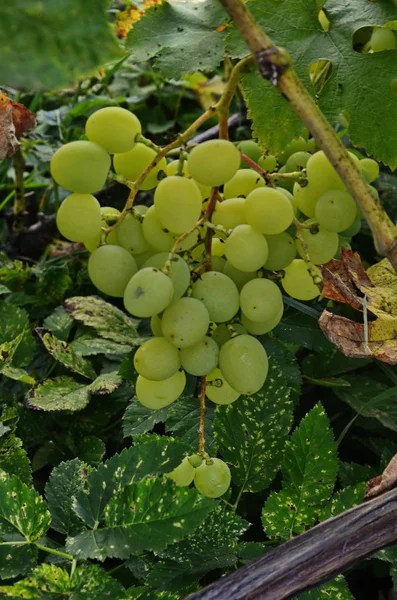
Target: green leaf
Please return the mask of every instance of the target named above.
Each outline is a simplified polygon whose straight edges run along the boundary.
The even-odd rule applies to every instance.
[[[318,378],[326,378],[333,377],[363,368],[372,362],[372,359],[362,359],[350,358],[343,355],[337,350],[333,348],[329,351],[312,353],[305,357],[302,363],[302,370],[305,375]]]
[[[5,342],[0,345],[0,373],[9,369],[13,370],[11,364],[16,351],[23,338],[24,334],[23,332],[19,334],[14,338],[10,341]]]
[[[71,85],[79,75],[88,75],[105,62],[120,55],[120,51],[105,15],[108,4],[106,0],[99,0],[93,5],[89,5],[83,0],[67,0],[60,11],[58,2],[51,0],[44,3],[33,3],[29,0],[16,0],[12,3],[3,5],[0,32],[0,45],[1,53],[4,58],[0,67],[0,79],[5,86],[18,88],[51,89]]]
[[[284,382],[290,390],[290,398],[296,404],[301,396],[302,376],[299,364],[294,354],[289,349],[287,345],[274,338],[265,335],[260,337],[259,338],[272,362],[276,362],[282,370]]]
[[[196,448],[198,444],[198,435],[200,416],[200,403],[198,398],[181,398],[171,405],[167,416],[166,425],[166,429],[182,440],[192,449]],[[205,422],[204,428],[206,443],[206,448],[207,452],[215,452],[216,448],[213,431],[215,414],[215,405],[207,399],[206,405]]]
[[[82,530],[83,526],[80,519],[76,516],[72,509],[73,497],[80,491],[84,490],[86,484],[87,474],[87,469],[84,463],[77,458],[70,461],[62,463],[54,468],[46,485],[45,491],[45,495],[52,520],[51,525],[52,529],[66,535],[73,535]]]
[[[28,315],[26,311],[15,305],[4,300],[0,300],[0,338],[1,342],[10,342],[20,334],[23,333],[28,326],[29,322]]]
[[[28,456],[22,445],[22,440],[13,434],[9,434],[0,438],[0,469],[12,475],[16,475],[22,482],[29,484],[31,481],[31,468]]]
[[[296,311],[288,313],[274,330],[274,335],[283,342],[291,343],[309,349],[331,349],[332,345],[327,341],[319,327],[316,320],[309,316]]]
[[[25,539],[28,543],[35,542],[45,535],[50,524],[51,518],[46,506],[43,500],[36,491],[20,481],[18,477],[8,474],[4,471],[0,471],[0,535],[4,541],[10,536],[15,540],[16,537]]]
[[[364,482],[349,486],[335,493],[325,508],[321,511],[320,520],[325,520],[335,516],[361,503],[362,503],[365,493],[366,486]]]
[[[81,356],[92,356],[102,354],[112,356],[121,356],[130,352],[131,348],[131,344],[122,344],[105,338],[95,337],[89,334],[86,334],[72,341],[71,346],[76,353]],[[135,341],[142,338],[135,338],[134,341]]]
[[[68,343],[55,337],[52,332],[43,328],[36,328],[35,332],[53,358],[67,368],[89,379],[95,379],[96,374],[90,362],[77,354]]]
[[[170,410],[171,405],[159,410],[153,410],[145,407],[135,398],[133,398],[130,404],[129,404],[123,417],[123,433],[124,437],[138,435],[146,433],[152,430],[155,425],[160,422],[164,422]]]
[[[282,364],[272,357],[269,363],[269,372],[264,386],[260,392],[248,397],[242,396],[235,402],[225,407],[221,406],[217,407],[214,427],[216,440],[223,458],[232,465],[231,469],[233,482],[242,487],[243,491],[258,491],[264,489],[270,484],[280,467],[285,446],[292,423],[293,404],[290,398],[290,390],[287,386],[284,378]]]
[[[104,442],[100,438],[93,436],[86,436],[82,439],[81,439],[77,445],[76,453],[80,459],[89,465],[96,466],[101,463],[106,451],[106,447]]]
[[[3,366],[0,372],[7,377],[14,380],[29,384],[31,385],[35,383],[35,379],[28,374],[24,369],[18,368],[8,364]]]
[[[355,485],[361,482],[365,482],[379,474],[375,468],[368,465],[362,465],[354,463],[342,462],[341,461],[339,471],[339,478],[342,486],[346,487],[348,486]]]
[[[73,318],[87,326],[91,327],[96,330],[99,336],[125,345],[134,346],[133,340],[138,337],[136,328],[140,322],[129,317],[119,309],[101,298],[96,296],[79,296],[70,298],[65,301],[65,307],[68,312]]]
[[[24,575],[33,569],[37,565],[38,550],[35,545],[14,546],[6,545],[2,545],[0,541],[0,579],[9,579],[14,578],[20,575]],[[2,588],[0,585],[0,598],[1,596]]]
[[[5,285],[1,284],[0,285],[0,295],[3,295],[11,293],[11,290],[6,287]]]
[[[97,394],[101,395],[110,394],[120,387],[122,383],[122,378],[118,375],[116,371],[113,371],[108,373],[104,373],[100,375],[88,386],[89,390],[92,394]]]
[[[331,495],[338,469],[337,446],[334,441],[328,418],[321,404],[317,404],[303,420],[293,433],[287,445],[282,467],[283,479],[283,489],[278,493],[272,492],[265,503],[262,513],[262,520],[265,531],[269,537],[278,537],[282,539],[288,539],[293,533],[300,534],[316,522],[320,511]]]
[[[73,319],[66,311],[62,306],[58,306],[49,316],[44,319],[43,326],[50,331],[59,339],[66,342],[69,336],[73,323]]]
[[[223,35],[215,30],[227,21],[227,16],[220,4],[206,0],[200,3],[193,3],[186,1],[175,4],[164,3],[146,12],[145,17],[135,24],[127,39],[127,45],[135,62],[144,62],[155,57],[155,66],[165,77],[178,79],[187,73],[192,73],[198,70],[215,69],[223,59]],[[156,36],[153,44],[154,31]]]
[[[323,585],[322,586],[299,595],[299,600],[354,600],[354,599],[343,576],[339,575],[336,579]]]
[[[82,410],[89,403],[90,395],[89,386],[76,382],[73,378],[62,376],[52,379],[48,379],[33,386],[29,392],[26,400],[28,407],[45,411],[59,411],[64,410],[75,411]]]

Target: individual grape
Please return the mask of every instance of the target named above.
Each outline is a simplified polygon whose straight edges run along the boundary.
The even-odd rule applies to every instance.
[[[360,166],[364,175],[369,183],[371,183],[376,180],[380,172],[378,163],[374,160],[369,158],[365,158],[360,161]]]
[[[131,181],[136,181],[141,174],[157,156],[156,152],[151,148],[142,143],[136,143],[134,147],[128,152],[120,153],[115,154],[113,160],[114,168],[117,174],[123,176]],[[155,188],[159,182],[159,175],[160,171],[165,171],[167,166],[166,159],[162,158],[154,168],[149,173],[139,187],[140,190],[149,190]]]
[[[145,252],[139,254],[135,254],[134,257],[138,267],[138,270],[142,268],[146,261],[153,256],[158,253],[158,250],[149,246],[149,249]]]
[[[268,257],[268,247],[265,237],[249,225],[242,224],[237,226],[225,241],[225,254],[228,261],[237,269],[244,271],[256,271],[264,265]]]
[[[186,376],[184,371],[178,371],[169,378],[161,381],[153,381],[146,379],[140,375],[137,377],[135,389],[137,398],[141,404],[147,408],[154,410],[158,410],[167,406],[179,398],[184,390],[186,383]]]
[[[316,226],[313,221],[313,227],[310,228],[306,227],[302,230],[302,236],[307,247],[307,251],[311,261],[315,264],[323,264],[331,260],[338,248],[338,237],[337,233],[327,230],[320,226]],[[305,251],[299,239],[297,239],[296,244],[299,255],[304,258],[306,256]],[[308,226],[312,220],[308,220],[303,223]]]
[[[216,209],[212,216],[212,222],[227,229],[233,229],[238,225],[246,223],[245,213],[244,212],[245,198],[231,198],[218,203],[217,202]]]
[[[202,201],[200,191],[194,181],[185,177],[169,176],[162,180],[157,187],[154,196],[154,204],[157,215],[164,228],[179,234],[189,230],[195,225],[201,215]]]
[[[198,280],[194,283],[192,291],[192,296],[197,299],[202,301],[208,310],[211,321],[218,323],[230,320],[239,311],[239,295],[237,287],[231,279],[222,273],[215,271],[210,271],[202,274]]]
[[[177,252],[182,252],[190,250],[191,248],[197,244],[199,237],[199,231],[200,230],[196,229],[185,238],[181,241],[179,243],[177,248]],[[181,235],[175,233],[174,238],[174,243],[180,236]]]
[[[263,335],[273,330],[279,323],[283,315],[284,308],[283,307],[277,315],[273,315],[272,318],[267,319],[261,322],[256,321],[252,321],[246,317],[243,312],[241,318],[242,324],[243,324],[247,332],[253,335]]]
[[[357,214],[355,219],[353,223],[350,227],[343,231],[341,231],[339,235],[345,237],[349,238],[353,237],[360,231],[362,222],[361,215]]]
[[[267,376],[268,368],[268,360],[266,352],[258,340],[250,335],[238,335],[224,344],[220,350],[219,359],[219,367],[224,377],[231,387],[241,394],[252,394],[258,392],[263,386]]]
[[[337,190],[330,190],[322,195],[317,201],[315,209],[315,218],[319,223],[321,227],[333,232],[340,232],[348,228],[353,224],[357,214],[357,206],[352,196],[347,191]]]
[[[296,256],[296,248],[294,240],[287,232],[283,232],[275,235],[266,236],[269,252],[268,258],[264,266],[265,269],[278,271],[283,269],[292,262],[292,261]]]
[[[89,194],[85,194],[73,193],[65,198],[57,212],[56,220],[57,226],[61,234],[70,241],[77,242],[83,242],[86,240],[91,240],[101,232],[101,215],[100,206],[95,197]]]
[[[235,174],[224,186],[224,195],[225,199],[234,198],[245,197],[255,189],[265,187],[265,181],[257,172],[250,169],[239,169]]]
[[[295,200],[297,206],[300,211],[305,215],[310,218],[314,217],[316,204],[319,198],[325,190],[320,192],[315,185],[309,182],[306,186],[302,187],[296,181],[293,187],[293,196]]]
[[[300,151],[290,155],[285,165],[287,173],[292,172],[300,171],[306,167],[308,161],[311,156],[310,152],[304,151]]]
[[[112,225],[117,221],[120,211],[110,206],[100,207],[101,219],[101,227],[106,228]],[[103,233],[101,228],[96,236],[89,240],[85,240],[84,243],[85,247],[92,253],[100,244],[102,239]],[[106,237],[106,244],[113,245],[118,245],[117,241],[116,230],[112,230]]]
[[[345,189],[345,186],[338,174],[323,151],[318,151],[310,157],[307,163],[307,175],[310,185],[317,190],[318,197],[330,189]],[[352,153],[349,153],[352,158],[357,159]]]
[[[127,214],[123,220],[116,229],[116,233],[117,243],[134,255],[140,254],[149,250],[150,246],[143,234],[143,230],[141,222],[136,217],[131,214]]]
[[[283,152],[279,156],[278,154],[278,159],[281,165],[285,165],[289,157],[294,153],[307,150],[307,141],[303,137],[299,137],[291,140],[285,147]]]
[[[172,298],[172,302],[179,300],[187,290],[190,282],[190,272],[189,267],[185,260],[178,255],[174,255],[168,275],[172,282],[174,289],[174,293]],[[143,264],[143,268],[150,267],[154,267],[159,269],[163,269],[169,257],[168,253],[164,252],[165,253],[159,253],[152,256]]]
[[[262,154],[261,148],[259,146],[254,140],[248,140],[238,143],[237,147],[240,152],[244,154],[257,163],[260,158]],[[240,167],[242,169],[250,168],[242,159]]]
[[[226,263],[226,261],[223,257],[217,256],[212,256],[211,264],[212,270],[221,273],[223,273],[224,267]]]
[[[240,397],[240,393],[233,389],[226,381],[219,368],[216,368],[208,374],[206,378],[206,395],[208,399],[217,404],[224,405],[230,404],[236,401]]]
[[[180,358],[183,369],[188,373],[195,376],[204,376],[211,372],[217,365],[219,353],[219,348],[215,341],[211,337],[206,336],[196,345],[186,348],[180,350]]]
[[[89,141],[74,141],[62,146],[56,151],[51,160],[50,169],[52,177],[56,182],[67,190],[82,194],[91,194],[97,192],[103,188],[106,182],[111,162],[109,154],[100,146]]]
[[[232,335],[239,334],[246,334],[247,332],[246,328],[240,323],[236,322],[231,325],[220,324],[213,330],[211,335],[213,340],[217,343],[218,347],[220,348],[228,341],[232,338]]]
[[[142,225],[143,234],[147,242],[153,247],[160,251],[170,251],[175,242],[174,235],[163,227],[163,226],[157,214],[155,207],[151,206],[144,216],[144,219]]]
[[[127,311],[131,314],[138,317],[150,317],[163,311],[170,303],[172,299],[174,291],[171,279],[159,270],[152,267],[148,267],[137,272],[130,280],[125,290],[124,297],[124,305]]]
[[[205,461],[195,470],[194,483],[195,486],[202,495],[209,498],[217,498],[223,495],[229,489],[231,480],[230,470],[226,463],[217,458],[210,458]]]
[[[137,135],[141,133],[141,125],[139,120],[132,112],[120,107],[108,107],[97,110],[89,117],[86,123],[85,131],[89,140],[103,147],[107,152],[116,153],[122,153],[127,152],[135,146],[135,140]]]
[[[161,318],[157,315],[153,315],[151,318],[150,323],[150,327],[152,332],[154,336],[158,337],[162,337],[163,336],[162,332],[161,323]]]
[[[160,381],[169,378],[181,368],[181,362],[178,350],[163,337],[155,337],[147,341],[139,347],[134,356],[134,366],[138,374],[149,380]]]
[[[290,201],[293,211],[294,216],[297,216],[298,212],[298,206],[295,198],[292,193],[288,190],[284,188],[280,187],[279,187],[274,188],[281,193],[285,195],[286,198]]]
[[[344,248],[351,250],[351,248],[350,239],[339,235],[338,238],[339,246],[338,244],[338,249],[334,256],[334,258],[340,259],[341,257],[341,249]]]
[[[397,39],[395,34],[393,30],[387,28],[381,27],[374,27],[370,40],[370,45],[373,52],[378,52],[386,50],[392,50],[397,48]]]
[[[224,240],[216,237],[213,237],[211,241],[211,253],[212,257],[222,257],[224,254]]]
[[[301,259],[294,259],[292,263],[285,268],[285,275],[281,282],[284,289],[291,297],[300,300],[311,300],[319,296],[320,291],[318,287],[314,282],[307,268],[305,261]],[[320,277],[320,272],[318,268],[314,267],[315,273]]]
[[[247,196],[244,207],[246,220],[252,227],[261,233],[272,235],[280,233],[286,230],[292,223],[294,216],[293,209],[291,203],[284,194],[279,191],[272,188],[262,188],[253,191]]]
[[[122,247],[113,245],[104,245],[93,251],[88,260],[88,274],[93,284],[102,292],[111,296],[118,297],[123,297],[127,285],[130,280],[137,271],[137,265],[132,255]]]
[[[264,156],[258,160],[258,164],[264,171],[271,172],[275,171],[277,167],[277,160],[275,156],[271,155],[266,155],[268,156]]]
[[[171,305],[164,311],[161,324],[164,337],[178,348],[187,348],[196,344],[204,338],[208,329],[210,320],[208,310],[202,302],[194,298],[188,297],[184,297]]]
[[[263,322],[278,315],[283,306],[282,294],[278,286],[271,280],[263,279],[254,279],[245,284],[240,293],[240,304],[243,314],[249,319],[256,322]]]
[[[249,281],[256,277],[256,271],[242,271],[236,268],[227,261],[226,262],[223,271],[223,273],[229,277],[236,285],[239,290]]]
[[[193,179],[205,185],[212,186],[220,186],[230,180],[240,167],[240,153],[233,143],[229,141],[220,139],[205,141],[193,148],[188,157],[188,169]]]
[[[186,456],[181,463],[171,472],[166,475],[173,480],[177,486],[184,487],[189,486],[193,481],[195,474],[195,468],[191,464],[188,457]]]
[[[194,454],[190,456],[189,455],[188,459],[190,463],[194,468],[198,468],[202,463],[203,462],[203,458],[198,454]]]
[[[176,176],[179,168],[179,160],[174,160],[167,164],[166,171],[167,176]],[[183,163],[182,176],[187,177],[189,176],[189,172],[187,167],[187,163],[185,160]]]
[[[205,185],[193,179],[194,183],[195,182],[199,189],[202,197],[203,202],[204,201],[208,200],[211,194],[212,187],[208,185]]]

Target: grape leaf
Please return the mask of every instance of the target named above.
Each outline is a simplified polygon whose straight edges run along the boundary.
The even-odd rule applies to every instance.
[[[367,481],[378,473],[375,468],[368,465],[363,465],[355,463],[341,462],[338,475],[342,486],[346,487],[349,486],[353,486],[359,483]]]
[[[170,405],[158,410],[149,409],[144,406],[135,398],[133,398],[130,404],[129,404],[123,417],[123,431],[124,437],[138,435],[146,433],[152,430],[157,423],[165,421],[171,407]]]
[[[29,392],[27,398],[27,403],[28,407],[45,411],[55,411],[66,410],[73,411],[82,410],[88,404],[90,397],[89,386],[76,382],[73,378],[62,376],[52,379],[47,379],[34,385]]]
[[[192,73],[198,70],[215,69],[220,63],[223,57],[223,34],[216,29],[227,21],[227,16],[220,4],[211,0],[205,0],[204,2],[194,3],[187,1],[172,4],[167,2],[146,11],[144,18],[134,25],[127,38],[127,45],[135,62],[144,62],[151,58],[156,57],[155,66],[165,77],[178,79],[187,73]],[[155,34],[155,43],[152,41]]]
[[[278,493],[272,492],[266,501],[262,513],[262,520],[265,531],[269,537],[278,537],[282,539],[287,539],[294,533],[301,533],[316,522],[320,511],[331,495],[338,469],[337,446],[334,441],[328,418],[321,404],[317,404],[300,423],[291,436],[287,446],[282,466],[283,480],[283,489]]]
[[[101,354],[111,356],[121,356],[131,352],[131,344],[121,344],[107,338],[95,337],[89,334],[85,334],[71,342],[71,346],[76,353],[81,356],[91,356]],[[134,344],[139,338],[134,338]]]
[[[94,436],[84,436],[84,438],[80,439],[77,443],[76,453],[79,458],[88,465],[95,466],[99,465],[102,461],[106,451],[106,446],[102,439]]]
[[[198,433],[200,417],[200,403],[198,398],[181,398],[171,405],[167,415],[166,426],[167,430],[186,442],[190,449],[194,449],[198,444]],[[213,403],[207,400],[206,404],[205,423],[204,429],[207,452],[214,453],[216,449],[216,445],[213,432],[215,413],[215,407]]]
[[[0,299],[0,338],[1,342],[11,341],[20,334],[23,333],[28,326],[29,321],[27,312],[19,307]]]
[[[396,104],[391,85],[393,79],[397,78],[397,50],[367,54],[360,54],[353,49],[353,33],[361,27],[384,24],[395,19],[395,8],[392,2],[384,0],[362,4],[362,0],[352,0],[346,3],[341,0],[328,0],[324,8],[330,23],[329,31],[323,31],[318,19],[318,0],[308,0],[302,4],[291,0],[256,0],[250,3],[250,8],[255,18],[276,44],[286,48],[291,55],[296,71],[303,82],[314,95],[314,90],[309,77],[309,65],[325,58],[333,63],[331,76],[319,94],[319,104],[328,119],[333,123],[341,112],[347,111],[350,119],[349,134],[354,145],[366,148],[367,152],[393,168],[397,166],[395,143],[397,132]],[[282,150],[288,140],[300,134],[302,127],[286,101],[272,85],[255,73],[246,75],[243,79],[243,86],[248,104],[249,114],[253,121],[254,132],[263,146],[276,153]],[[235,28],[227,37],[227,47],[232,56],[244,56],[248,51]]]
[[[299,595],[299,600],[355,600],[349,589],[346,581],[344,577],[340,575],[332,581],[322,585],[322,586]]]
[[[346,487],[334,494],[330,501],[320,513],[320,520],[322,521],[335,516],[359,504],[363,501],[366,487],[364,482],[360,482],[360,483]]]
[[[75,514],[72,509],[73,497],[81,490],[85,489],[87,474],[87,469],[83,462],[77,459],[62,463],[54,468],[46,485],[45,491],[45,495],[50,513],[52,518],[51,528],[65,535],[72,535],[82,530],[83,526],[82,522]]]
[[[0,438],[0,468],[10,474],[18,476],[20,480],[27,484],[31,482],[31,470],[29,458],[26,452],[22,446],[22,442],[20,438],[11,433]]]
[[[55,0],[33,3],[29,0],[16,0],[11,3],[3,3],[0,30],[0,45],[1,53],[4,58],[0,66],[0,78],[4,86],[32,89],[51,89],[72,84],[76,78],[83,74],[87,75],[107,61],[121,55],[115,38],[110,29],[105,12],[108,7],[107,0],[98,0],[93,6],[82,0],[66,0],[62,5],[62,10],[59,10],[59,3]]]
[[[116,371],[112,371],[112,372],[100,374],[89,386],[89,391],[93,394],[97,394],[101,395],[113,393],[115,390],[119,388],[122,383],[122,378],[118,375]]]
[[[38,552],[36,545],[28,545],[18,546],[2,545],[0,544],[0,578],[5,579],[14,578],[20,575],[24,575],[36,566],[37,562]],[[2,589],[0,585],[0,598]]]
[[[62,306],[58,306],[49,316],[44,319],[43,326],[47,329],[51,331],[59,340],[67,341],[70,332],[73,325],[73,319],[66,311]]]
[[[96,374],[90,362],[82,357],[77,355],[70,344],[57,338],[51,331],[43,328],[36,328],[34,331],[53,358],[69,369],[89,379],[95,379]]]

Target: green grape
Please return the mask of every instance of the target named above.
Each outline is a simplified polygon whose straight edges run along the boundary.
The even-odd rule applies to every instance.
[[[239,290],[249,281],[256,277],[256,271],[242,271],[236,268],[227,261],[224,266],[223,273],[229,277],[236,285]]]
[[[288,190],[284,188],[280,187],[276,187],[275,189],[281,193],[285,195],[286,198],[290,201],[293,211],[294,216],[297,216],[298,212],[298,208],[296,200],[292,193]]]
[[[285,165],[287,173],[292,172],[300,171],[306,167],[308,161],[311,156],[310,152],[304,151],[300,151],[291,155],[288,159]]]
[[[341,231],[339,235],[345,237],[349,238],[353,237],[360,231],[362,222],[361,215],[357,214],[355,219],[353,223],[350,227],[343,231]]]
[[[218,203],[217,202],[216,209],[212,216],[212,222],[228,229],[233,229],[238,225],[246,223],[246,220],[244,210],[245,198],[231,198]]]
[[[161,318],[157,315],[153,315],[151,318],[150,323],[150,327],[152,332],[154,336],[159,337],[163,337],[161,323]]]
[[[153,256],[158,253],[158,250],[153,248],[149,246],[149,250],[145,252],[135,255],[134,256],[136,262],[139,270],[140,269],[141,269],[147,260]]]
[[[357,215],[357,206],[352,196],[347,191],[337,190],[330,190],[322,195],[317,201],[315,209],[315,218],[319,223],[321,227],[333,232],[340,232],[351,227],[354,222]]]
[[[137,398],[141,404],[147,408],[154,410],[158,410],[167,406],[179,398],[184,390],[186,383],[186,376],[184,371],[178,371],[169,378],[161,381],[153,381],[146,379],[140,375],[137,377],[135,389]]]
[[[285,268],[285,275],[281,282],[284,289],[291,297],[300,300],[311,300],[319,296],[320,292],[319,288],[314,282],[307,268],[305,261],[301,259],[294,259],[292,263]],[[318,268],[314,267],[315,273],[320,277],[320,272]]]
[[[222,257],[224,254],[224,240],[216,237],[213,237],[211,241],[211,253],[212,257]]]
[[[146,379],[156,381],[167,379],[179,370],[181,366],[181,362],[178,350],[163,337],[156,337],[147,341],[139,347],[134,356],[134,366],[139,375],[141,375]]]
[[[74,141],[62,146],[56,151],[51,160],[50,168],[52,177],[56,182],[67,190],[83,194],[91,194],[97,192],[103,188],[106,182],[111,162],[109,154],[100,146],[89,141]]]
[[[212,188],[211,186],[205,185],[193,179],[194,183],[195,182],[199,189],[202,197],[202,200],[205,201],[210,197]]]
[[[240,153],[236,147],[230,141],[219,139],[206,141],[193,148],[188,157],[188,169],[193,179],[205,185],[212,186],[220,186],[230,180],[240,167]]]
[[[185,260],[178,255],[174,255],[172,260],[170,269],[168,275],[172,282],[174,289],[174,293],[172,298],[172,302],[179,300],[187,290],[190,282],[190,272],[189,267]],[[150,267],[154,267],[159,269],[163,269],[169,257],[168,253],[164,252],[165,253],[159,253],[152,256],[143,264],[143,268]]]
[[[138,219],[131,214],[127,214],[124,219],[116,229],[116,235],[117,243],[134,255],[140,254],[149,250],[150,246],[143,234],[143,230],[142,225]]]
[[[104,245],[93,251],[88,260],[88,274],[93,284],[102,292],[111,296],[118,297],[123,297],[126,287],[128,283],[137,271],[137,265],[132,255],[126,250],[120,246],[108,245]]]
[[[170,303],[172,299],[174,291],[171,279],[159,270],[152,267],[147,267],[137,272],[130,280],[125,290],[124,297],[124,305],[127,311],[131,314],[138,317],[150,317],[163,311]]]
[[[179,168],[179,160],[174,160],[167,164],[166,171],[167,176],[176,176]],[[189,176],[186,159],[183,163],[182,176],[187,177]]]
[[[186,456],[181,463],[171,472],[166,475],[173,480],[177,486],[185,487],[190,485],[193,481],[195,474],[195,468],[191,464],[188,457]]]
[[[177,250],[177,252],[182,252],[190,250],[191,248],[197,244],[199,237],[199,230],[196,229],[180,242],[179,243]],[[180,237],[177,233],[174,236],[174,242]]]
[[[371,183],[376,180],[380,172],[378,163],[374,160],[369,158],[365,158],[360,161],[360,166],[364,175],[369,183]]]
[[[201,341],[206,335],[210,322],[208,310],[202,302],[194,298],[188,297],[184,297],[171,305],[165,310],[161,321],[162,331],[165,338],[178,348],[186,348],[194,345]]]
[[[292,223],[294,216],[293,208],[291,203],[285,195],[279,191],[272,188],[261,188],[250,193],[246,199],[244,209],[247,222],[255,229],[261,233],[271,235],[280,233],[286,230]]]
[[[217,458],[210,458],[205,461],[195,470],[194,483],[195,486],[202,495],[209,498],[217,498],[223,495],[229,489],[231,480],[230,470],[226,463]]]
[[[319,192],[315,186],[309,182],[306,186],[302,187],[296,181],[293,187],[293,195],[297,208],[305,215],[311,218],[314,217],[315,211],[315,206],[319,198],[323,192]]]
[[[225,342],[229,341],[235,333],[242,334],[248,333],[244,326],[237,322],[236,322],[231,325],[220,324],[213,330],[211,335],[213,340],[217,343],[218,347],[221,348]]]
[[[287,178],[278,178],[278,188],[281,188],[286,190],[292,193],[293,191],[294,184],[294,180]],[[278,171],[278,173],[283,174],[287,174],[288,172],[286,167],[285,165],[281,167],[280,167]]]
[[[239,169],[236,173],[224,186],[224,195],[225,199],[234,198],[245,197],[255,189],[265,187],[265,181],[257,172],[250,169]]]
[[[203,462],[203,458],[198,454],[196,454],[189,456],[188,459],[191,465],[195,468],[199,467],[202,463]]]
[[[157,215],[164,228],[179,234],[189,230],[194,226],[200,217],[202,205],[202,200],[200,191],[194,181],[185,177],[169,176],[162,180],[157,187],[154,196],[154,204]]]
[[[326,156],[323,151],[318,151],[310,157],[307,163],[307,175],[309,183],[316,191],[318,197],[330,189],[337,189],[344,190],[345,186],[338,174]],[[357,161],[357,157],[351,153],[349,153],[352,158]]]
[[[282,295],[280,289],[274,282],[267,279],[254,279],[245,284],[240,293],[240,304],[243,314],[252,321],[261,322],[276,317],[282,309],[283,305]]]
[[[57,212],[56,220],[57,226],[61,234],[70,241],[77,242],[82,242],[91,240],[101,232],[101,215],[100,206],[95,197],[89,194],[85,194],[73,193],[65,198]]]
[[[107,107],[98,110],[89,117],[86,123],[85,131],[89,140],[103,147],[107,152],[116,153],[122,153],[130,151],[135,145],[136,136],[141,133],[141,124],[137,117],[129,111],[120,107]]]
[[[211,262],[211,264],[212,270],[221,273],[223,273],[224,267],[226,263],[226,261],[223,257],[217,256],[213,256]]]
[[[108,227],[116,222],[119,215],[120,215],[120,211],[112,207],[106,206],[100,208],[101,216],[101,227],[105,228]],[[103,232],[100,230],[97,235],[93,238],[89,240],[85,240],[84,243],[85,247],[91,252],[92,252],[101,244]],[[112,230],[107,236],[106,240],[106,244],[113,245],[118,245],[117,241],[116,230]]]
[[[259,146],[254,140],[248,140],[238,143],[237,147],[240,152],[244,154],[257,163],[260,158],[262,154],[261,148]],[[240,169],[245,169],[250,167],[242,160],[241,161]]]
[[[225,242],[225,254],[228,261],[237,269],[250,272],[255,271],[262,267],[265,263],[268,257],[268,248],[266,240],[264,236],[249,225],[241,224],[236,227]]]
[[[202,274],[198,280],[194,283],[192,291],[192,296],[197,299],[202,301],[209,313],[210,320],[217,323],[228,321],[239,311],[239,295],[237,287],[231,279],[222,273],[215,271],[210,271]]]
[[[132,150],[119,154],[115,154],[113,160],[114,168],[117,174],[122,176],[131,181],[136,181],[141,174],[157,156],[156,151],[141,143],[136,143]],[[166,159],[162,158],[154,168],[149,173],[139,187],[140,190],[149,190],[154,188],[158,185],[159,181],[158,177],[161,171],[165,171],[167,166]]]
[[[258,164],[262,169],[268,172],[272,172],[276,170],[277,166],[277,160],[275,156],[271,155],[267,155],[259,159]]]
[[[393,30],[387,28],[381,27],[374,27],[370,40],[370,45],[373,52],[378,52],[386,50],[392,50],[397,48],[397,39],[395,34]]]
[[[151,206],[144,216],[144,219],[142,225],[143,234],[147,242],[154,248],[160,251],[170,251],[175,242],[174,236],[169,231],[164,229],[158,217],[155,207]]]
[[[250,335],[245,334],[234,337],[225,343],[220,350],[219,359],[219,367],[224,377],[231,387],[241,394],[252,394],[258,392],[263,386],[267,376],[268,368],[268,360],[266,352],[258,340]]]
[[[149,208],[148,206],[144,205],[136,205],[134,202],[133,213],[137,216],[144,216],[148,210]]]
[[[338,243],[339,243],[337,252],[335,253],[334,258],[339,259],[341,258],[341,249],[344,248],[351,250],[351,248],[350,239],[339,235],[338,238]]]
[[[308,220],[303,223],[307,226],[313,222],[313,228],[304,228],[302,231],[302,235],[311,261],[315,264],[324,264],[331,260],[338,248],[338,236],[336,232],[329,231],[320,226],[316,227],[314,221]],[[305,258],[305,249],[303,248],[299,239],[296,242],[297,251],[301,257]]]
[[[240,393],[233,389],[226,381],[219,368],[216,368],[208,374],[206,378],[206,395],[208,399],[217,404],[224,405],[230,404],[237,400],[240,396]]]
[[[180,358],[183,369],[188,373],[195,376],[204,376],[211,372],[217,365],[219,353],[219,348],[215,341],[211,337],[206,336],[197,344],[188,348],[180,349]]]
[[[268,258],[264,266],[265,269],[277,271],[283,269],[291,263],[296,256],[296,248],[294,240],[286,231],[279,234],[266,236],[269,252]]]
[[[299,137],[293,139],[286,145],[284,151],[277,157],[281,165],[285,165],[289,157],[294,153],[307,150],[307,141],[303,137]]]
[[[242,323],[246,329],[249,334],[256,335],[263,335],[273,330],[279,323],[283,315],[284,308],[283,307],[277,315],[274,315],[270,318],[260,322],[251,320],[247,318],[243,313],[241,319]]]

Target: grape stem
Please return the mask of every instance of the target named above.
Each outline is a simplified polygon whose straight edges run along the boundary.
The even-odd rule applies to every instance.
[[[386,256],[397,271],[397,228],[389,217],[378,199],[373,196],[369,187],[357,166],[303,84],[299,79],[292,65],[291,59],[285,49],[277,47],[270,38],[257,23],[242,0],[219,0],[247,43],[252,54],[255,58],[258,69],[263,78],[268,80],[284,97],[314,138],[318,147],[322,149],[336,170],[361,210],[371,229],[375,245],[380,255]]]
[[[207,226],[207,230],[205,236],[205,240],[204,244],[205,250],[205,259],[206,271],[210,271],[212,268],[212,258],[211,254],[212,250],[212,243],[213,231],[212,227],[215,227],[211,222],[212,215],[215,209],[216,203],[220,197],[218,187],[213,187],[204,216],[205,222]]]
[[[200,411],[199,434],[199,454],[205,454],[205,417],[206,409],[205,402],[206,380],[205,376],[201,377],[200,397]]]
[[[246,164],[253,170],[259,173],[265,180],[270,186],[275,187],[275,185],[269,172],[265,170],[261,167],[253,160],[245,154],[240,152],[241,156],[241,160]]]
[[[304,255],[304,260],[307,266],[307,269],[315,285],[318,286],[322,281],[321,277],[316,273],[310,258],[308,247],[303,235],[303,229],[306,228],[295,216],[293,222],[296,228],[296,233],[302,248]]]
[[[175,242],[172,248],[169,253],[168,258],[162,270],[168,276],[174,257],[174,255],[179,251],[179,247],[182,242],[197,229],[204,223],[205,219],[203,216],[195,224],[191,229],[181,234],[179,238]]]
[[[216,224],[213,223],[209,221],[205,221],[204,224],[207,227],[213,230],[214,231],[218,231],[226,235],[227,236],[231,234],[233,230],[234,229],[228,229],[220,225]]]
[[[217,109],[219,124],[219,138],[229,140],[228,129],[228,123],[230,107],[233,98],[238,84],[244,70],[253,65],[254,63],[253,57],[251,56],[246,57],[235,64],[231,70],[225,89],[220,99],[216,105]]]
[[[287,173],[281,173],[277,172],[269,174],[269,176],[273,179],[284,179],[297,181],[303,188],[308,182],[306,175],[306,170],[301,170],[303,171],[298,171]]]

